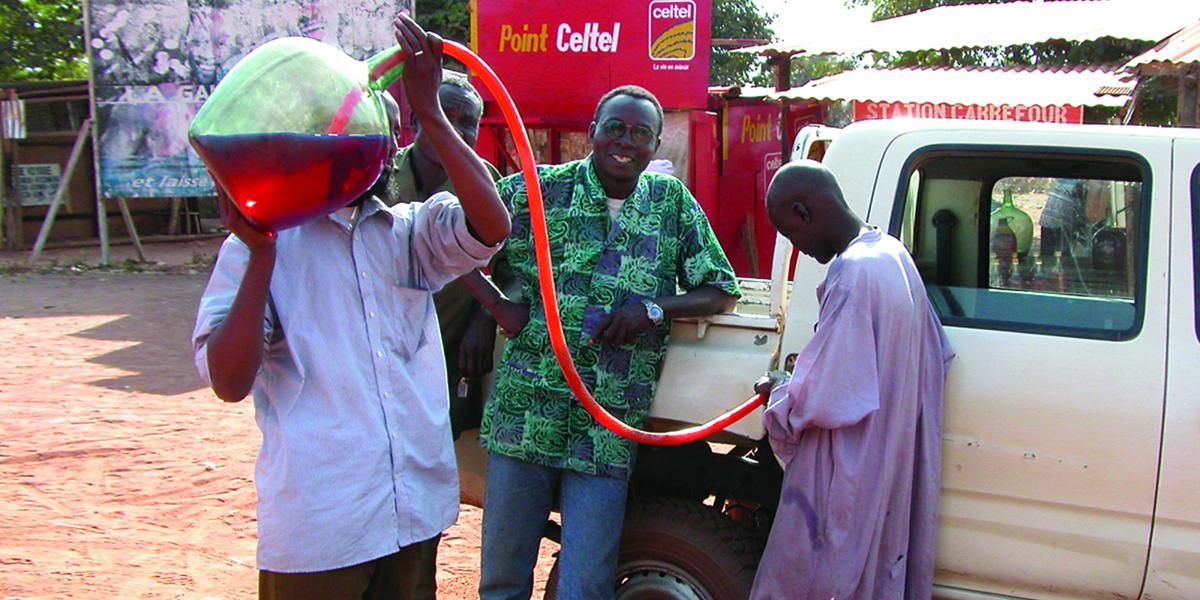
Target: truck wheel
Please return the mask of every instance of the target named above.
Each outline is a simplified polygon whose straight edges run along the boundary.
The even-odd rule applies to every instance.
[[[619,556],[616,599],[623,600],[678,599],[683,600],[743,600],[749,596],[762,546],[756,535],[735,523],[711,507],[677,498],[652,498],[632,506],[626,518]]]
[[[745,600],[749,595],[763,545],[757,536],[710,507],[691,501],[675,498],[652,498],[631,506],[626,517],[619,553],[615,596],[616,600]],[[555,600],[558,569],[557,561],[549,574],[544,600]]]

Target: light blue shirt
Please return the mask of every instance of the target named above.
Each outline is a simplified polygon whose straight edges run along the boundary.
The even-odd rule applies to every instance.
[[[448,414],[448,398],[443,350],[430,293],[469,270],[483,265],[498,248],[483,245],[468,232],[463,211],[454,197],[443,192],[424,202],[387,207],[374,198],[364,203],[356,226],[336,214],[279,233],[264,334],[265,358],[253,386],[257,423],[263,437],[255,472],[258,499],[258,569],[280,572],[312,572],[350,566],[396,552],[399,548],[433,537],[453,524],[458,514],[459,492]],[[232,235],[224,243],[200,304],[193,339],[196,367],[210,385],[206,339],[228,314],[248,262],[249,249]]]

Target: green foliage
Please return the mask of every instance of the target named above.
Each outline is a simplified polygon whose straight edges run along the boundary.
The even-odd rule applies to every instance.
[[[765,14],[752,0],[713,0],[713,7],[711,36],[715,39],[760,39],[773,40],[775,36],[770,24],[776,15]],[[769,70],[760,57],[744,54],[735,54],[725,49],[714,48],[712,52],[710,78],[710,85],[728,85],[752,83],[759,85],[767,85],[773,80]]]
[[[84,53],[81,1],[0,0],[0,81],[65,80],[87,78],[87,65]]]
[[[416,0],[415,11],[418,23],[427,30],[433,31],[445,38],[454,40],[464,44],[470,44],[470,8],[468,0]]]
[[[873,6],[872,20],[880,20],[909,14],[934,7],[967,4],[1003,3],[1015,0],[846,0],[847,6]]]
[[[791,86],[796,87],[802,86],[812,80],[834,75],[854,68],[860,62],[856,59],[842,56],[822,55],[802,55],[791,58]]]
[[[1120,65],[1147,49],[1152,43],[1105,38],[1100,40],[1073,43],[1060,40],[1041,43],[992,48],[969,48],[935,49],[896,53],[876,53],[875,65],[879,67],[989,67],[1038,66],[1066,67],[1078,65]]]
[[[1067,67],[1076,65],[1095,66],[1103,65],[1119,66],[1153,46],[1153,42],[1105,38],[1097,40],[1081,42],[1052,41],[1034,44],[992,48],[959,48],[896,53],[875,53],[872,66],[878,68],[913,67],[980,67],[1045,66]],[[873,21],[909,14],[934,7],[966,4],[1003,3],[1018,0],[846,0],[847,6],[873,6]],[[1175,94],[1164,87],[1163,82],[1152,79],[1143,82],[1141,105],[1138,114],[1140,123],[1154,125],[1172,124],[1174,120]],[[1117,114],[1111,109],[1094,107],[1086,109],[1085,120],[1089,122],[1103,121]]]

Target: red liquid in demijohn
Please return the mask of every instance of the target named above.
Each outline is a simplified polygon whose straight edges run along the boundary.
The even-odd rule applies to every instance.
[[[387,135],[324,135],[281,133],[215,135],[195,136],[192,144],[218,181],[228,192],[248,221],[263,230],[276,231],[298,225],[342,208],[367,191],[381,174],[388,149]]]

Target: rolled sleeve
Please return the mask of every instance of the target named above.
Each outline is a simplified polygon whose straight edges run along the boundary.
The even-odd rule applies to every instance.
[[[211,275],[198,307],[195,325],[192,337],[192,347],[196,369],[202,379],[211,386],[212,380],[208,365],[207,354],[207,342],[211,334],[226,319],[238,291],[249,261],[249,249],[232,234],[223,242]],[[266,308],[263,329],[263,339],[264,347],[268,344],[275,332],[274,324],[275,318],[272,308],[269,304]]]
[[[472,270],[486,265],[489,258],[502,248],[503,242],[491,247],[479,241],[469,231],[465,214],[457,198],[447,192],[439,192],[423,203],[415,207],[413,219],[412,248],[424,280],[431,291],[437,291],[447,283]]]

